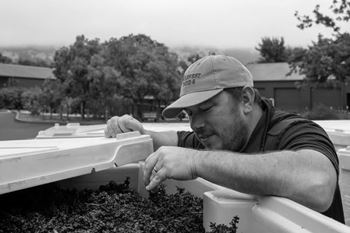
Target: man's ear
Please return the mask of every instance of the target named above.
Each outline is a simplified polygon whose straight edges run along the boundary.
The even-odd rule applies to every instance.
[[[255,92],[253,88],[248,86],[246,86],[242,88],[242,93],[241,91],[242,96],[242,100],[243,108],[244,113],[247,114],[253,110],[254,101],[255,97]]]

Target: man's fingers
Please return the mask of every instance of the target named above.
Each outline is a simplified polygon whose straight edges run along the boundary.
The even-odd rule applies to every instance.
[[[128,131],[126,127],[125,126],[125,122],[126,124],[125,117],[123,120],[123,117],[121,117],[117,119],[117,125],[120,132],[123,133]]]
[[[116,137],[117,134],[125,132],[127,130],[124,130],[121,128],[120,121],[119,122],[120,117],[114,117],[110,119],[109,119],[106,124],[106,127],[104,131],[106,137]]]
[[[120,117],[117,116],[113,117],[107,121],[106,125],[105,134],[106,137],[116,137],[117,134],[124,133],[131,131],[140,131],[140,133],[143,133],[143,129],[142,124],[131,116],[129,115],[124,115]]]
[[[161,169],[155,173],[153,177],[150,181],[150,183],[146,186],[146,190],[149,190],[147,191],[154,189],[156,187],[166,179],[166,172],[164,168]]]
[[[107,126],[104,131],[106,137],[116,137],[116,133],[113,127],[109,126]]]
[[[109,138],[112,137],[111,132],[110,134],[109,130],[107,126],[104,130],[104,133],[105,137]]]
[[[129,115],[124,115],[118,119],[118,124],[122,132],[137,131],[141,131],[139,124],[140,124],[137,120]]]
[[[120,121],[120,117],[119,116],[116,120],[114,130],[115,128],[116,134],[124,133],[125,132],[121,127]]]
[[[154,167],[156,167],[156,165],[158,161],[158,155],[156,151],[146,158],[148,159],[145,160],[145,164],[143,168],[143,172],[144,176],[143,175],[144,180],[144,184],[147,185],[149,184],[150,180],[150,178],[154,178],[152,177],[151,177]]]
[[[152,180],[155,176],[157,172],[154,168],[151,173],[149,181],[150,180]]]
[[[106,128],[104,130],[105,137],[108,137],[106,138],[111,137],[112,137],[112,133],[111,133],[109,128],[110,120],[110,118],[106,123]]]

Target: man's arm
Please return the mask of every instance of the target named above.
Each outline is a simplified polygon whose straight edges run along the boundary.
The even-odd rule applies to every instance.
[[[274,195],[288,198],[317,211],[322,212],[328,209],[331,204],[336,185],[337,179],[336,171],[329,159],[318,151],[308,149],[296,151],[285,151],[262,154],[242,154],[225,151],[203,151],[174,147],[161,147],[160,149],[147,158],[144,170],[145,183],[147,189],[151,189],[167,178],[180,179],[189,179],[200,177],[217,184],[242,192],[259,195]],[[152,173],[153,167],[158,171],[156,174]]]
[[[142,123],[137,120],[129,115],[124,115],[120,117],[118,116],[113,117],[107,121],[107,124],[105,130],[105,137],[116,137],[117,134],[133,131],[138,131],[142,134],[150,135],[153,140],[154,151],[156,150],[161,146],[177,146],[178,140],[176,131],[167,131],[157,132],[149,130],[144,129]]]
[[[286,197],[320,212],[327,210],[331,204],[336,186],[337,176],[335,169],[329,159],[318,151],[310,150],[304,150],[295,151],[285,151],[255,155],[235,154],[228,152],[206,152],[201,155],[195,156],[195,174],[198,176],[213,182],[242,192],[261,195],[273,195]]]
[[[178,140],[177,132],[175,131],[164,131],[158,132],[147,130],[145,129],[143,133],[141,134],[145,134],[150,135],[153,141],[153,145],[155,151],[156,150],[160,147],[163,146],[177,146]]]

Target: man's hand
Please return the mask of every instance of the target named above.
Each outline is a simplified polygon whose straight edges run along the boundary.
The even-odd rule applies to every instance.
[[[197,150],[171,146],[162,146],[155,152],[150,155],[146,160],[143,169],[144,177],[144,181],[147,190],[151,190],[157,186],[166,179],[170,178],[180,180],[188,180],[196,178],[195,163],[198,152]]]
[[[133,131],[138,131],[142,134],[144,134],[144,129],[141,123],[130,115],[124,115],[120,117],[117,116],[113,117],[107,121],[107,125],[104,132],[105,132],[105,137],[109,138],[110,137],[116,137],[116,134],[118,134]]]

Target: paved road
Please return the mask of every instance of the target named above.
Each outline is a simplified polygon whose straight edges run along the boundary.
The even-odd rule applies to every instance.
[[[23,139],[27,139],[34,138],[40,130],[43,130],[53,126],[53,124],[47,123],[41,124],[43,123],[37,124],[39,123],[25,123],[19,122],[14,120],[14,116],[12,113],[8,112],[0,112],[0,140],[8,140]]]

